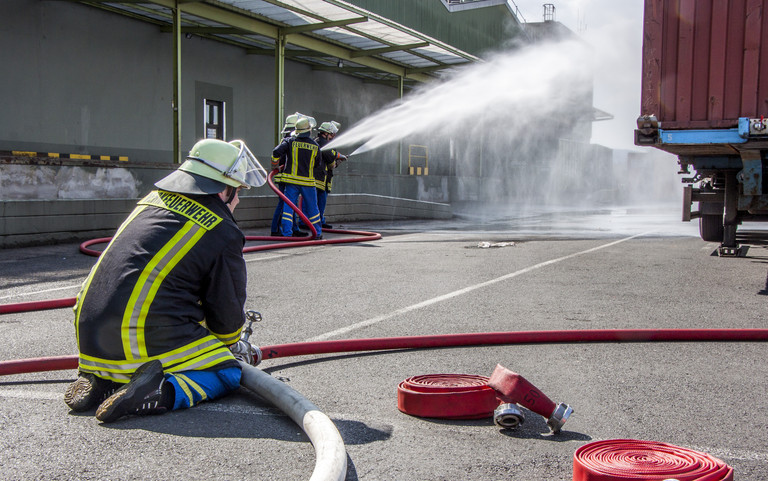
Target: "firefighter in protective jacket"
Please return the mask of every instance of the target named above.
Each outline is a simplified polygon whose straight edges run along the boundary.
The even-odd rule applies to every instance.
[[[320,216],[318,209],[314,175],[314,170],[316,163],[321,161],[319,157],[319,146],[311,137],[311,132],[316,120],[307,116],[301,116],[295,124],[295,135],[282,142],[273,149],[272,157],[278,159],[285,155],[286,163],[281,175],[281,180],[285,185],[284,195],[296,206],[300,194],[306,207],[307,217],[316,230],[318,239],[322,239],[322,232]],[[294,217],[293,209],[285,202],[281,222],[281,234],[287,237],[293,235]]]
[[[157,188],[142,199],[121,226],[92,269],[77,297],[75,321],[79,353],[79,377],[65,392],[65,401],[73,411],[84,411],[97,406],[96,418],[109,423],[127,414],[155,414],[186,407],[221,396],[239,386],[241,368],[236,358],[247,361],[250,350],[240,338],[244,322],[246,271],[242,253],[245,238],[235,222],[232,212],[239,201],[238,190],[263,185],[267,175],[243,141],[204,139],[195,144],[185,162],[175,171],[155,184]]]
[[[316,183],[318,208],[320,215],[322,228],[327,229],[333,229],[332,225],[327,224],[325,218],[324,214],[327,202],[327,197],[330,192],[332,187],[333,169],[347,158],[333,149],[323,149],[324,146],[334,139],[340,128],[341,124],[335,121],[328,122],[323,122],[318,129],[318,134],[315,140],[321,149],[321,161],[316,164],[314,174]]]

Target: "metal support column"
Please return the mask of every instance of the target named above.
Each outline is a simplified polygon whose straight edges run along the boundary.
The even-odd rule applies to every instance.
[[[403,160],[403,148],[402,141],[400,141],[398,149],[398,170],[397,174],[402,174],[403,172],[402,166]],[[405,76],[401,74],[398,78],[398,87],[399,99],[402,100],[404,93],[404,80]]]
[[[738,219],[738,210],[739,184],[737,178],[737,172],[733,171],[729,171],[725,173],[724,229],[724,234],[722,246],[732,248],[737,247],[736,239],[736,235]]]
[[[281,133],[284,116],[284,77],[285,55],[286,37],[280,34],[275,41],[275,146],[279,143],[282,137]]]
[[[173,50],[174,54],[173,73],[173,98],[172,102],[173,116],[173,143],[174,163],[181,163],[180,149],[181,141],[181,13],[180,6],[181,0],[175,0],[175,6],[173,9]]]

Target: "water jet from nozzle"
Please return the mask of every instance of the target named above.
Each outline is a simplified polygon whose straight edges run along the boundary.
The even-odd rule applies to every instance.
[[[431,137],[444,135],[471,139],[479,128],[483,131],[494,131],[501,136],[513,130],[530,129],[533,119],[560,118],[568,113],[567,104],[582,90],[591,88],[590,53],[582,42],[569,40],[561,42],[541,43],[489,56],[487,60],[458,68],[443,79],[418,87],[405,98],[362,120],[324,146],[326,149],[357,145],[355,152],[359,154],[411,136]]]

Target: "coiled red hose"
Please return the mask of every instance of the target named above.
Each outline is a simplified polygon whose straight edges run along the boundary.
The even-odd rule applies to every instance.
[[[469,374],[428,374],[408,378],[399,384],[398,388],[397,405],[399,410],[407,414],[415,416],[448,419],[479,419],[492,416],[494,410],[499,404],[496,393],[488,384],[489,377]]]
[[[415,349],[518,344],[579,343],[644,342],[768,342],[768,329],[633,329],[625,330],[612,330],[521,331],[454,334],[342,340],[306,342],[264,346],[260,348],[264,359],[272,359],[303,355],[400,349]],[[57,358],[44,358],[26,359],[0,362],[0,375],[14,374],[52,370],[77,369],[77,356],[65,356]]]
[[[580,447],[575,451],[573,481],[622,481],[635,480],[654,481],[666,479],[676,479],[690,481],[733,481],[733,469],[722,461],[707,454],[665,443],[627,439],[617,439],[593,442]]]

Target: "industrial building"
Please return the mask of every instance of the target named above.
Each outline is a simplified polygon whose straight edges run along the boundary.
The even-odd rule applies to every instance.
[[[300,1],[250,0],[5,0],[0,3],[0,55],[5,72],[0,78],[0,201],[0,247],[73,240],[112,234],[139,197],[151,190],[153,183],[175,167],[195,141],[204,137],[245,140],[266,168],[285,116],[296,111],[314,116],[318,121],[337,120],[343,132],[375,112],[495,53],[555,36],[576,35],[550,17],[526,23],[511,0],[308,0]],[[610,149],[590,144],[591,124],[603,114],[592,107],[591,89],[575,89],[572,111],[564,114],[557,128],[539,129],[528,141],[537,145],[535,163],[522,152],[504,159],[492,158],[490,144],[514,152],[519,140],[497,136],[451,139],[450,143],[424,136],[404,136],[401,141],[360,154],[337,171],[326,214],[334,221],[450,217],[452,203],[487,201],[490,184],[496,197],[536,196],[521,171],[581,170],[585,158],[596,175],[610,171]],[[246,193],[236,215],[242,228],[267,226],[277,199],[267,186]],[[553,185],[555,189],[579,191],[579,185]]]

